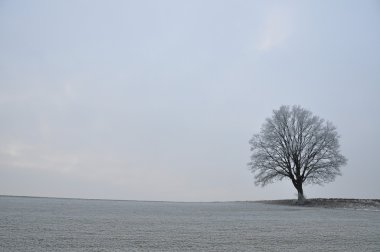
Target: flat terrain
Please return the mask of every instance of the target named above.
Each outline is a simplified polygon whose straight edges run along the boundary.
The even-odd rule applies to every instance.
[[[380,199],[356,199],[334,198],[314,198],[312,199],[307,199],[304,205],[297,204],[296,200],[275,200],[259,201],[257,202],[268,204],[282,205],[293,206],[316,207],[331,208],[348,208],[357,209],[380,210]]]
[[[270,204],[251,202],[195,203],[120,201],[18,197],[0,196],[0,251],[18,252],[23,251],[161,251],[277,251],[380,251],[380,210],[359,210],[339,208],[335,209],[330,208],[293,206],[293,201],[274,201]],[[334,200],[328,200],[330,206],[342,203],[341,207],[356,203],[360,206],[378,205],[379,201],[353,200]],[[317,206],[326,201],[313,199],[307,206],[313,206],[313,202],[318,202]]]

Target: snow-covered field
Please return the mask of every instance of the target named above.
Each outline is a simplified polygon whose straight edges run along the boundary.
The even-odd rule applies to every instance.
[[[281,201],[282,205],[244,202],[198,203],[152,202],[97,200],[63,199],[0,196],[0,251],[16,252],[21,251],[216,251],[366,251],[380,251],[380,210],[369,211],[344,209],[344,207],[370,209],[378,209],[379,200],[319,199],[310,200],[308,207],[289,206],[293,201]],[[336,209],[309,206],[317,206],[340,207]]]

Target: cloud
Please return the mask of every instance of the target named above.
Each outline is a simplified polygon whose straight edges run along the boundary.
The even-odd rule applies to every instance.
[[[276,6],[269,11],[265,17],[261,27],[257,49],[260,51],[267,51],[272,49],[278,47],[282,46],[287,40],[291,34],[293,25],[293,9],[287,6]]]
[[[22,143],[9,143],[7,144],[2,144],[0,147],[0,167],[10,167],[16,169],[21,168],[21,169],[44,170],[53,170],[61,172],[67,172],[72,170],[75,166],[77,162],[75,156],[69,155],[65,153],[54,150],[49,146],[39,145],[33,145]]]
[[[157,164],[155,169],[151,169],[150,162],[137,160],[113,153],[102,150],[63,150],[50,145],[38,144],[32,144],[17,142],[0,144],[0,171],[8,169],[38,172],[47,172],[62,175],[80,178],[89,181],[98,181],[108,185],[125,186],[131,190],[139,191],[144,188],[165,186],[161,188],[168,190],[181,186],[185,178],[182,176],[172,176],[173,169],[163,167],[164,165]]]

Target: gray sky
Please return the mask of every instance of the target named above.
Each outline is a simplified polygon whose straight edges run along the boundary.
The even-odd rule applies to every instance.
[[[380,132],[380,5],[378,1],[102,1],[3,1],[0,7],[0,194],[69,197],[194,201],[271,199],[295,197],[295,190],[289,181],[269,185],[263,188],[254,186],[254,179],[247,166],[250,156],[248,141],[278,106],[297,104],[334,123],[341,136],[341,151],[348,159],[348,165],[342,168],[343,176],[324,186],[306,186],[306,197],[345,197],[380,198],[379,170]]]

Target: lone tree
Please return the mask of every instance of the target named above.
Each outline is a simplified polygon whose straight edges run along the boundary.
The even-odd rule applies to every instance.
[[[303,185],[311,183],[318,184],[332,182],[337,175],[341,175],[339,167],[345,165],[347,161],[345,157],[339,152],[339,136],[335,128],[332,123],[315,116],[309,111],[299,106],[281,106],[279,110],[274,110],[272,118],[267,118],[261,129],[260,134],[255,134],[249,142],[252,151],[251,160],[248,164],[251,170],[255,175],[255,184],[263,186],[276,180],[280,180],[287,178],[291,180],[298,193],[298,203],[303,204],[305,200],[303,189]]]

